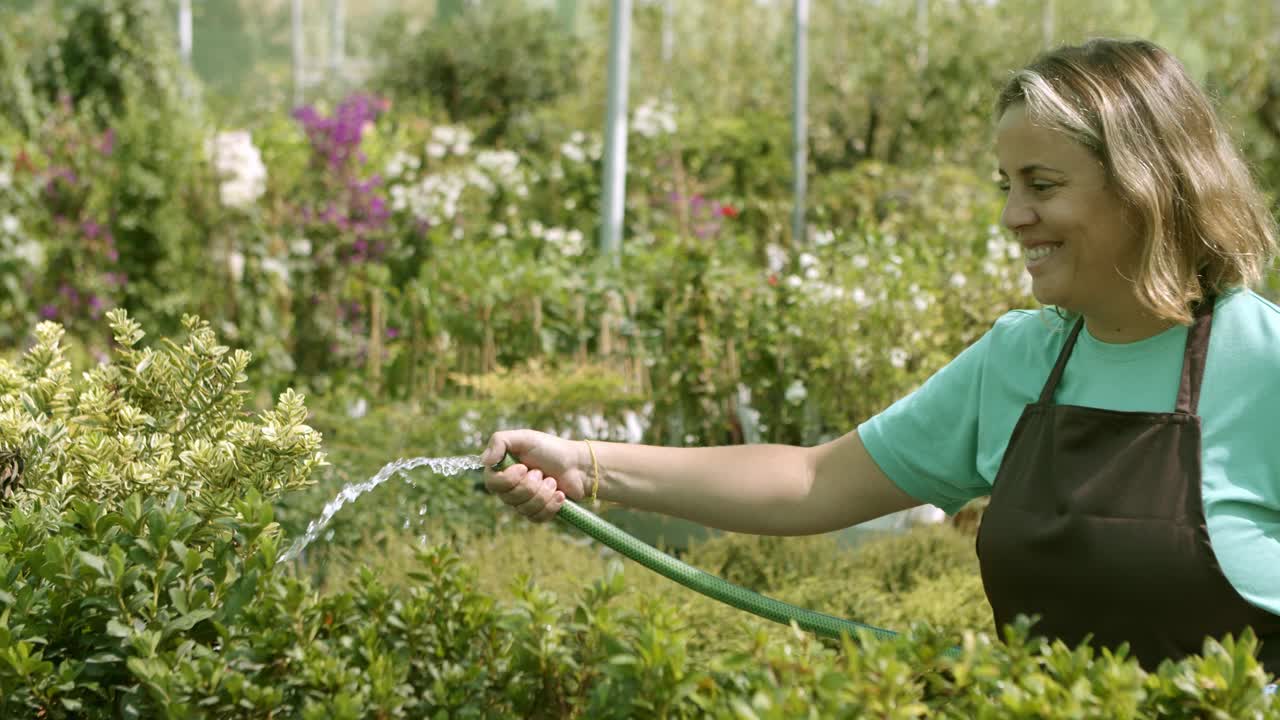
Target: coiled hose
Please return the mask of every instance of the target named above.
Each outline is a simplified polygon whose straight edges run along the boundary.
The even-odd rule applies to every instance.
[[[789,624],[793,621],[802,629],[828,638],[839,638],[843,632],[856,638],[860,630],[881,639],[896,638],[896,632],[806,609],[768,597],[691,566],[660,551],[566,498],[556,517],[626,557],[690,589],[736,608],[781,624]],[[518,461],[509,454],[493,470],[501,470]],[[959,648],[950,648],[946,654],[958,656]]]

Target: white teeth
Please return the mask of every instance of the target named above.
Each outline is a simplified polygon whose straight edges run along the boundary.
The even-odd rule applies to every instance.
[[[1025,257],[1029,260],[1032,261],[1041,259],[1052,253],[1058,246],[1055,244],[1045,244],[1027,250]]]

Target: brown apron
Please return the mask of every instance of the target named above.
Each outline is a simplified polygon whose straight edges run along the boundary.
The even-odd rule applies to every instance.
[[[1021,614],[1040,616],[1032,632],[1074,646],[1091,635],[1091,645],[1114,648],[1124,642],[1143,667],[1152,671],[1162,659],[1201,653],[1205,636],[1220,638],[1251,626],[1262,641],[1261,660],[1269,673],[1280,673],[1280,618],[1245,601],[1223,575],[1211,546],[1202,504],[1200,418],[1196,415],[1212,323],[1213,298],[1199,304],[1187,338],[1175,413],[1131,412],[1053,404],[1054,394],[1084,322],[1076,322],[1036,403],[1027,405],[1012,433],[976,539],[982,577],[998,630]]]

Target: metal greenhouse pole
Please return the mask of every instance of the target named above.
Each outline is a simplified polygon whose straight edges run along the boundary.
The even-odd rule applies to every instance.
[[[621,237],[625,206],[625,178],[627,159],[627,96],[629,69],[631,0],[612,0],[610,23],[610,39],[604,168],[604,184],[601,204],[602,210],[600,234],[600,245],[602,253],[609,256],[615,265],[620,262]]]
[[[793,86],[793,189],[792,242],[797,245],[807,242],[806,221],[807,159],[807,120],[806,115],[808,88],[807,39],[809,16],[809,0],[794,0]]]
[[[345,57],[345,6],[343,0],[331,0],[329,28],[330,33],[329,48],[329,61],[330,83],[342,87],[344,83],[342,76]]]
[[[180,0],[179,6],[178,19],[179,52],[182,62],[190,68],[191,62],[193,40],[192,29],[192,11],[191,0]]]
[[[292,62],[293,106],[297,107],[302,104],[303,96],[305,65],[303,22],[303,0],[292,0],[291,7],[291,38]]]

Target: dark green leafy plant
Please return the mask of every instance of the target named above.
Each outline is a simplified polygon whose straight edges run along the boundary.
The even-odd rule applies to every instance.
[[[433,23],[416,34],[404,33],[404,18],[392,18],[386,25],[387,42],[381,46],[392,48],[376,84],[399,97],[414,100],[429,98],[435,105],[444,109],[452,120],[485,124],[480,140],[490,144],[505,135],[512,120],[575,90],[583,54],[578,36],[568,33],[552,11],[521,5],[502,8],[502,12],[465,11],[441,23]]]

